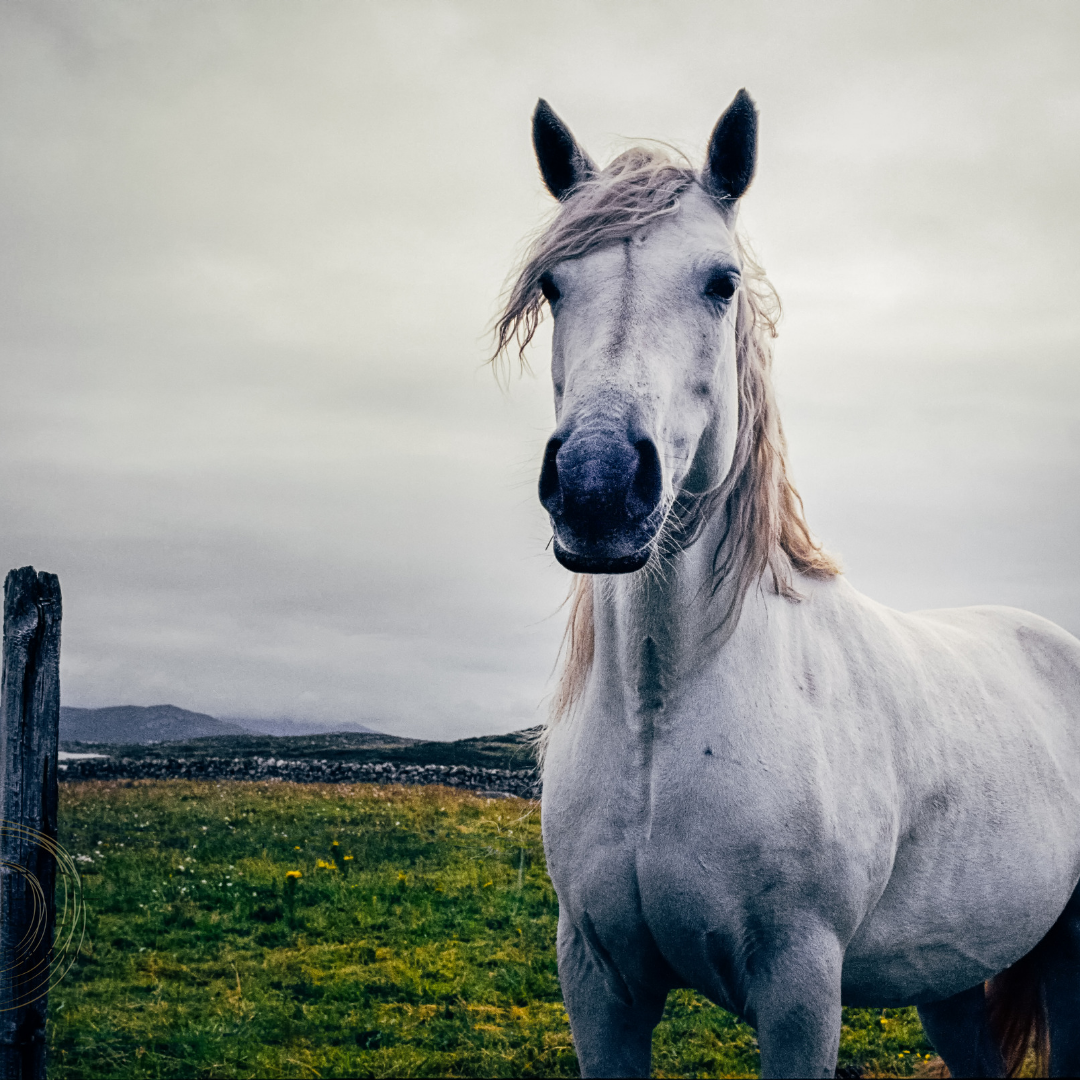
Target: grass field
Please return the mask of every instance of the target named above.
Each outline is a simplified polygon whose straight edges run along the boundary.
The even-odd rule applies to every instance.
[[[577,1076],[577,1064],[558,986],[554,949],[558,902],[545,872],[536,805],[515,799],[489,799],[442,788],[134,781],[73,784],[61,787],[61,842],[80,862],[88,911],[88,941],[76,966],[50,997],[50,1077],[555,1076]],[[654,1076],[756,1076],[758,1056],[753,1031],[695,993],[673,993],[654,1040]],[[840,1065],[860,1066],[866,1075],[908,1075],[925,1070],[930,1052],[913,1010],[845,1010]]]

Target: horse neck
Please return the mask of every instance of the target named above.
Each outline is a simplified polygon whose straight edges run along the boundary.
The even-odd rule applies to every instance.
[[[716,515],[692,545],[635,574],[599,579],[594,590],[594,668],[605,685],[620,688],[627,715],[636,715],[645,719],[663,707],[666,696],[690,669],[700,663],[711,648],[722,648],[724,637],[715,633],[730,603],[732,587],[724,582],[714,594],[713,560],[724,531],[723,515]]]

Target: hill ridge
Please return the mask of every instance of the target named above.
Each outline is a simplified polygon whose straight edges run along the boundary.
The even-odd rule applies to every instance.
[[[59,734],[61,742],[81,742],[115,744],[143,744],[212,736],[229,736],[249,734],[248,730],[237,724],[219,720],[211,715],[191,711],[169,704],[148,706],[125,705],[94,708],[60,706]]]

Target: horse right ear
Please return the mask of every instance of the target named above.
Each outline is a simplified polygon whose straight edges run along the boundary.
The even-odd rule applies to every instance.
[[[548,190],[560,201],[565,199],[578,184],[592,176],[596,171],[595,165],[578,144],[569,130],[544,99],[540,98],[534,111],[532,123],[534,148],[541,173]]]

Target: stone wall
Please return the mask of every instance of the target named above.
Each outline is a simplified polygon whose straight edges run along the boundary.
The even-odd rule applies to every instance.
[[[286,760],[271,758],[118,758],[104,757],[60,762],[59,777],[61,781],[109,779],[281,780],[304,783],[440,784],[493,795],[511,795],[532,799],[540,798],[540,779],[535,769],[510,770],[463,766],[364,763],[318,760]]]

